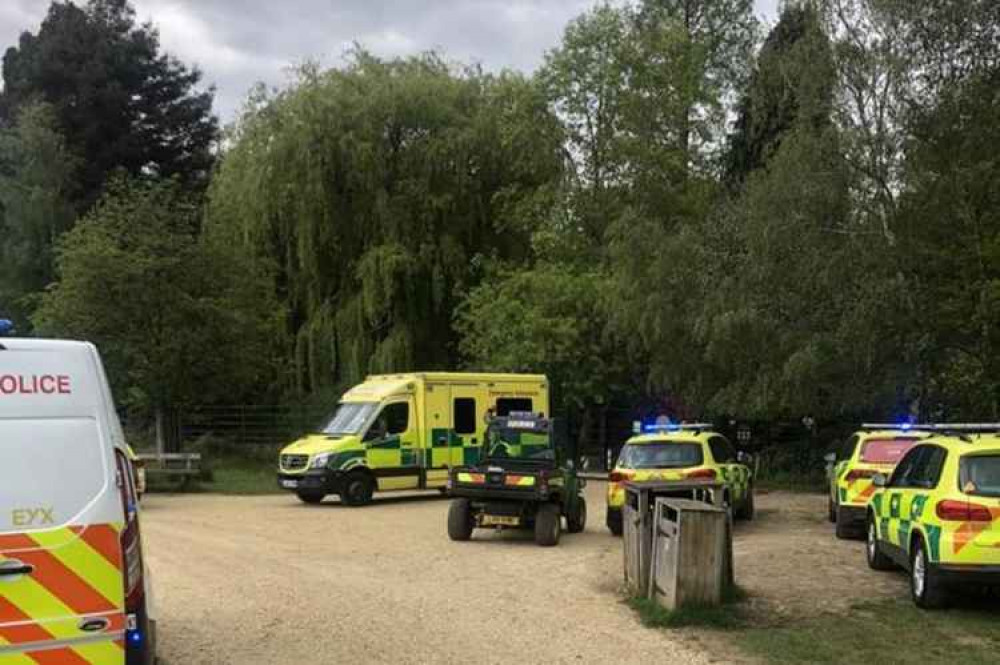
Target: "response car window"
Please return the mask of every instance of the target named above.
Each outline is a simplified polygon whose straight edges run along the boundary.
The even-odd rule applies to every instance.
[[[704,462],[702,445],[697,443],[664,443],[662,444],[634,444],[628,445],[623,449],[619,464],[622,468],[633,469],[672,468],[685,468],[699,466]]]
[[[860,461],[869,464],[897,464],[906,453],[917,443],[917,439],[894,438],[875,438],[865,441],[860,452]]]
[[[963,456],[960,466],[960,484],[962,491],[966,494],[977,496],[1000,497],[1000,456],[996,455]]]
[[[888,485],[895,488],[908,487],[909,479],[924,449],[919,447],[910,450],[902,459],[893,473]]]
[[[709,446],[713,457],[716,463],[724,464],[728,463],[732,463],[736,461],[736,454],[731,445],[726,440],[721,437],[712,437],[709,441]]]

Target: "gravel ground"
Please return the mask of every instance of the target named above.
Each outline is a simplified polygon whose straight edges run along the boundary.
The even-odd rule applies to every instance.
[[[159,615],[159,652],[166,665],[224,664],[357,663],[652,663],[698,664],[712,662],[690,639],[641,627],[634,613],[620,602],[621,543],[604,529],[604,483],[589,483],[590,523],[585,533],[565,536],[557,548],[538,548],[525,532],[478,532],[471,543],[452,543],[446,536],[447,501],[433,495],[410,497],[386,495],[371,506],[358,509],[341,507],[335,498],[320,506],[303,506],[293,496],[233,497],[210,495],[151,495],[144,499],[144,545],[155,581]]]

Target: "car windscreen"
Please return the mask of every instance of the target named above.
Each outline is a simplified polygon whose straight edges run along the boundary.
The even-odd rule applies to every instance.
[[[914,438],[873,438],[864,442],[859,457],[861,463],[876,464],[897,464],[902,458],[919,440]]]
[[[335,412],[320,429],[321,433],[332,435],[349,435],[358,434],[374,413],[379,403],[369,402],[345,402],[340,404]]]
[[[1000,497],[1000,454],[995,455],[984,455],[966,456],[962,458],[960,466],[960,486],[965,494],[979,496]]]
[[[540,431],[528,431],[521,429],[491,425],[487,433],[487,459],[514,459],[548,461],[555,460],[555,452],[549,432]]]
[[[667,442],[663,443],[629,444],[624,447],[619,460],[619,466],[629,469],[690,468],[702,465],[704,461],[702,445],[698,443],[684,442]]]
[[[68,524],[98,496],[106,486],[105,456],[96,420],[89,418],[42,418],[36,419],[4,418],[0,421],[0,447],[3,461],[0,465],[0,533],[50,529]]]

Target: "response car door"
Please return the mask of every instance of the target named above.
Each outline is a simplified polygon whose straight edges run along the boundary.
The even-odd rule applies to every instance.
[[[910,536],[915,526],[923,524],[923,518],[926,512],[934,509],[932,505],[928,505],[931,495],[938,485],[947,453],[942,447],[931,444],[921,446],[922,452],[916,459],[914,467],[909,474],[907,481],[907,487],[903,489],[900,504],[897,539],[900,546],[909,555]],[[927,534],[929,541],[936,544],[939,540],[936,534]],[[932,552],[932,560],[937,560],[937,552]]]
[[[911,480],[914,476],[925,454],[926,446],[916,446],[905,455],[896,468],[884,492],[884,500],[879,508],[881,521],[880,530],[882,540],[888,543],[901,551],[905,551],[905,541],[900,540],[900,528],[904,513],[904,504],[909,505],[909,492]]]

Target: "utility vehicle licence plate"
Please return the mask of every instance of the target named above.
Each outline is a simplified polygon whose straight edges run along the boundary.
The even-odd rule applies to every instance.
[[[520,523],[520,518],[516,516],[483,515],[482,522],[483,526],[518,526]]]
[[[296,489],[298,486],[298,481],[290,479],[285,479],[281,481],[282,487],[290,489]]]

